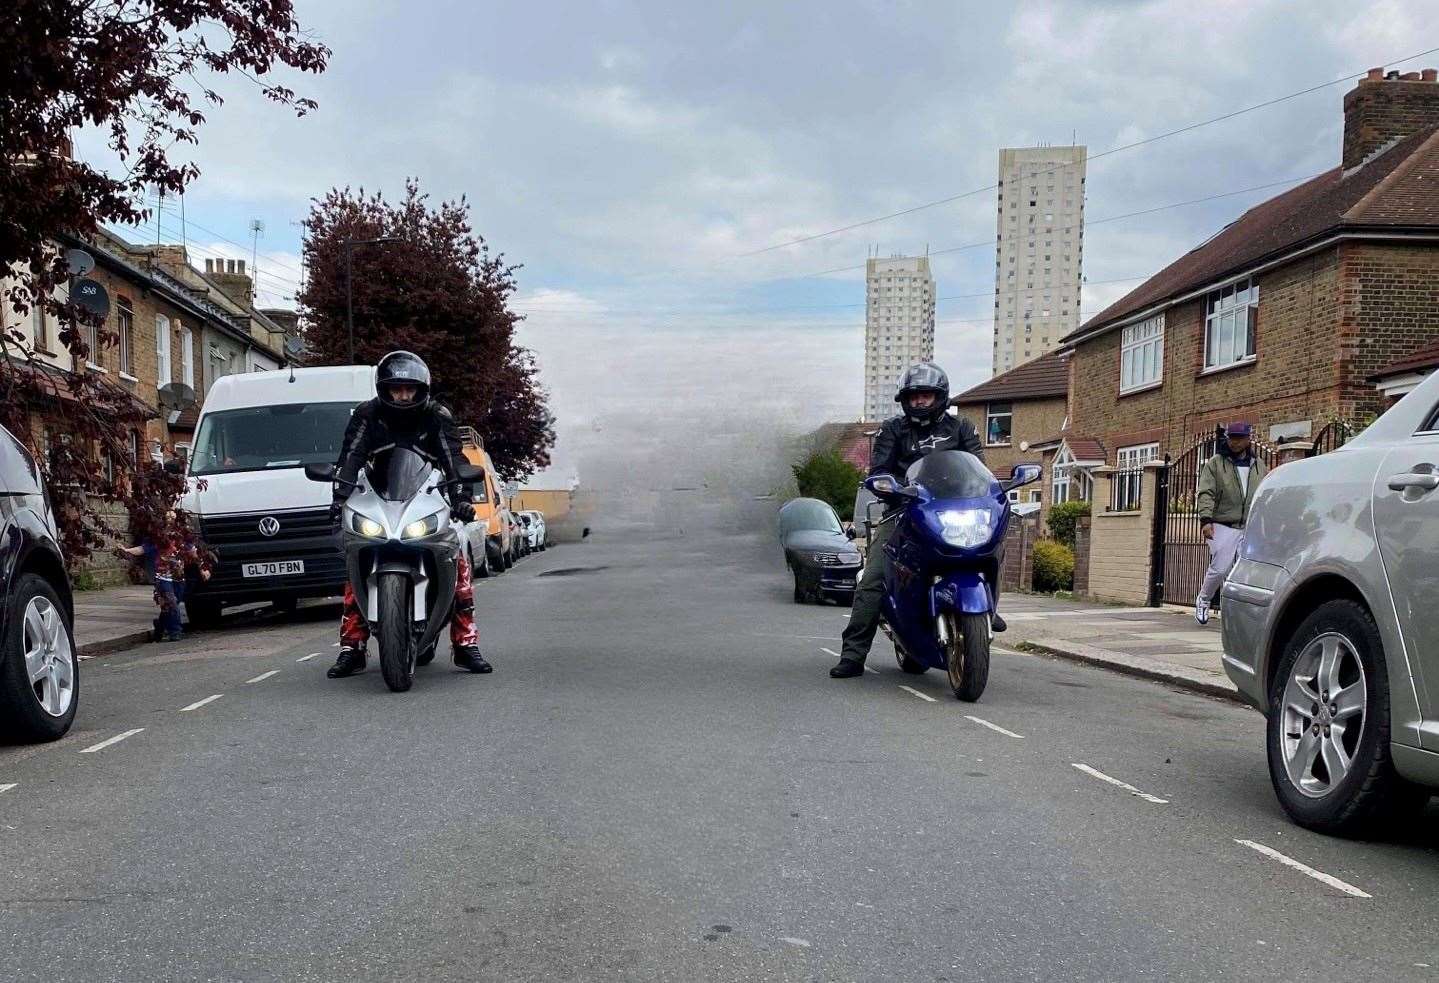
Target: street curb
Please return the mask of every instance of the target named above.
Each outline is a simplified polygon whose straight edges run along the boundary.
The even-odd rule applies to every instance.
[[[1062,647],[1046,642],[1023,641],[1016,644],[1015,649],[1095,666],[1124,674],[1162,683],[1204,695],[1248,705],[1226,678],[1185,667],[1178,667],[1141,656],[1120,654],[1109,650],[1077,643],[1067,643]]]
[[[77,656],[82,659],[88,659],[103,655],[112,654],[130,649],[151,640],[152,636],[152,630],[146,629],[78,646],[76,650]]]

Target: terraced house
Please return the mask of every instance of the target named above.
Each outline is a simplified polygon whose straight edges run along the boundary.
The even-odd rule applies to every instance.
[[[1434,69],[1400,75],[1375,69],[1345,96],[1342,159],[1336,167],[1255,207],[1064,338],[1071,373],[1069,421],[1054,458],[1074,481],[1096,465],[1131,465],[1186,450],[1198,435],[1232,419],[1249,420],[1266,442],[1313,440],[1333,419],[1361,425],[1386,407],[1387,399],[1377,386],[1381,374],[1439,338],[1439,86]]]

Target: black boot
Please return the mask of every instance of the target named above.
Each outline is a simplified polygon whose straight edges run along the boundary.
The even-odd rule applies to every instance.
[[[1007,623],[997,612],[992,614],[991,619],[991,630],[996,634],[1005,632],[1007,629]]]
[[[830,678],[849,678],[864,675],[864,665],[857,661],[842,658],[829,672]]]
[[[493,668],[482,656],[477,646],[472,645],[454,647],[454,663],[456,667],[470,672],[482,674],[492,672]]]
[[[327,672],[328,678],[342,678],[355,674],[364,670],[367,662],[366,653],[363,648],[345,647],[340,650],[336,662]]]

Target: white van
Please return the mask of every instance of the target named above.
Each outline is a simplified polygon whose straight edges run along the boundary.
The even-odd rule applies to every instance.
[[[339,538],[330,521],[331,486],[305,478],[303,465],[336,462],[343,435],[355,406],[375,395],[375,369],[371,366],[337,366],[243,373],[217,379],[204,400],[190,459],[184,506],[197,521],[204,543],[216,552],[220,560],[209,581],[193,583],[185,604],[192,624],[216,623],[224,606],[265,600],[286,609],[302,598],[341,595],[347,577]]]

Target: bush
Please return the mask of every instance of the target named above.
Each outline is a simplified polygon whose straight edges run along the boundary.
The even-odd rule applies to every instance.
[[[863,478],[861,471],[845,459],[836,450],[812,453],[803,463],[792,467],[800,496],[823,500],[832,506],[842,521],[852,520],[855,499],[858,487]]]
[[[1074,553],[1070,548],[1055,540],[1039,540],[1033,546],[1033,588],[1036,592],[1049,593],[1072,590],[1073,584],[1075,561]]]
[[[1084,501],[1071,501],[1054,505],[1049,511],[1047,518],[1048,528],[1055,541],[1065,546],[1072,552],[1075,547],[1076,533],[1079,517],[1091,515],[1091,503]]]

